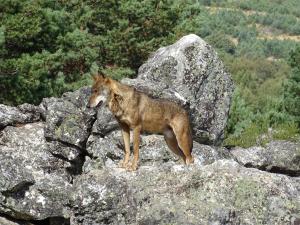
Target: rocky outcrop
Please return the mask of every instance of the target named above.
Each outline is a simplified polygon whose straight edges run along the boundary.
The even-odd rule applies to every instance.
[[[74,183],[75,187],[81,191],[74,192],[74,212],[71,218],[72,224],[124,224],[257,224],[289,224],[299,218],[299,198],[300,184],[299,180],[286,176],[269,173],[244,167],[232,160],[219,160],[211,164],[204,166],[195,165],[187,167],[171,162],[162,163],[158,166],[141,166],[136,173],[127,173],[118,168],[107,168],[91,171],[78,177]]]
[[[196,162],[190,166],[185,166],[167,147],[162,136],[151,134],[141,135],[140,166],[136,172],[128,172],[118,167],[118,163],[125,153],[118,124],[107,108],[103,107],[98,110],[85,108],[91,91],[87,86],[73,92],[66,93],[60,98],[47,98],[38,106],[27,105],[28,111],[21,111],[21,107],[12,107],[0,106],[0,223],[9,224],[85,225],[96,224],[128,225],[145,224],[266,224],[278,225],[298,223],[300,219],[300,191],[298,144],[294,143],[271,143],[266,147],[252,150],[237,148],[232,150],[203,144],[198,140],[216,144],[221,140],[226,122],[232,87],[231,81],[213,50],[201,39],[193,35],[189,35],[173,45],[159,50],[141,68],[137,79],[122,81],[134,84],[138,88],[144,88],[156,97],[163,97],[177,101],[189,110],[194,124],[194,141],[193,154]],[[293,177],[290,173],[278,174],[274,167],[296,172]],[[267,170],[269,165],[274,169]]]
[[[292,176],[300,176],[300,142],[280,141],[272,141],[264,147],[258,146],[245,149],[239,147],[235,148],[230,151],[237,161],[243,165],[247,167],[257,168],[263,170],[285,174]]]

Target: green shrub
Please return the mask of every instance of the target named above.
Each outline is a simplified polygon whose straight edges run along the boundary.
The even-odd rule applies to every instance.
[[[289,122],[291,123],[285,123],[277,125],[273,127],[274,131],[273,130],[272,135],[273,139],[278,140],[300,140],[300,132],[299,128],[297,124],[293,122]]]
[[[240,146],[245,148],[253,146],[259,144],[258,141],[258,137],[263,134],[267,131],[266,127],[263,127],[255,123],[251,123],[238,135],[229,135],[224,141],[224,145],[227,146]]]
[[[296,49],[291,52],[291,54],[289,62],[292,68],[292,72],[290,76],[286,79],[286,81],[284,85],[284,108],[288,114],[290,114],[294,119],[294,120],[298,125],[300,128],[300,47],[299,45]]]
[[[236,49],[236,47],[235,45],[225,33],[220,32],[212,34],[206,38],[207,42],[216,48],[218,48],[218,49],[226,52],[230,54],[234,54]]]

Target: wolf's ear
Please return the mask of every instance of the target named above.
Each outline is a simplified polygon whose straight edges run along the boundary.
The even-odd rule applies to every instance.
[[[108,76],[107,76],[102,72],[100,72],[98,76],[99,76],[99,77],[103,82],[107,84],[110,83],[110,80]]]
[[[104,78],[106,78],[104,74],[102,72],[98,74],[98,78],[106,79]]]
[[[95,82],[99,80],[103,79],[106,77],[101,73],[102,74],[97,73],[93,73],[95,74],[92,74],[92,77]]]
[[[99,79],[99,75],[97,73],[93,73],[92,76],[93,80],[96,81]]]

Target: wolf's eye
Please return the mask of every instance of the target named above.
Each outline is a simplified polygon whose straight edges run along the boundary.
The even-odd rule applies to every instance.
[[[93,89],[93,93],[97,93],[97,92],[96,88],[94,91]]]

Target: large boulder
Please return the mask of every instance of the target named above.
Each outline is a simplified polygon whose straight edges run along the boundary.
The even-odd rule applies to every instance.
[[[71,204],[73,211],[71,218],[71,224],[74,225],[107,224],[114,224],[118,225],[127,224],[134,224],[135,218],[136,205],[131,191],[128,187],[128,185],[124,179],[120,179],[110,174],[109,171],[103,170],[94,170],[89,173],[76,178],[74,181],[74,190],[71,194]]]
[[[224,136],[224,131],[228,116],[233,88],[233,83],[230,76],[224,67],[218,56],[211,46],[199,37],[193,34],[184,37],[172,45],[161,48],[154,53],[148,60],[148,61],[139,68],[137,79],[124,79],[122,82],[133,86],[140,90],[145,92],[156,98],[163,98],[178,102],[180,104],[189,111],[195,140],[202,143],[219,144]]]
[[[259,169],[268,171],[273,172],[286,174],[292,176],[300,176],[300,142],[280,141],[272,141],[264,147],[258,146],[251,147],[246,149],[239,147],[234,148],[230,152],[238,162],[247,167],[259,168]]]

